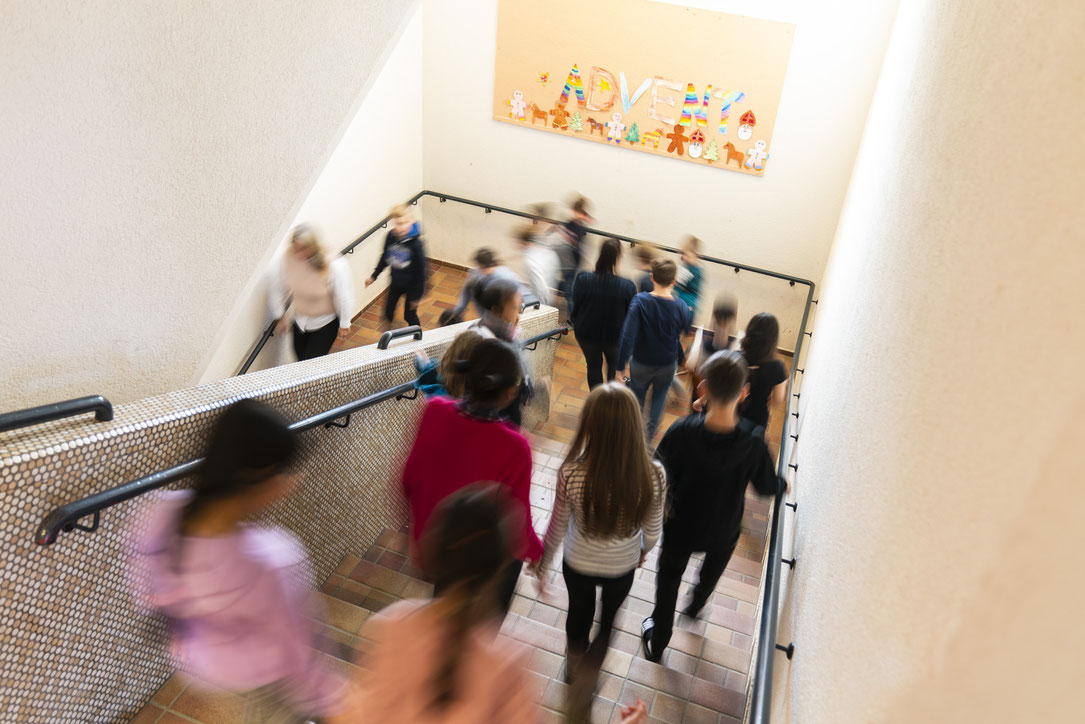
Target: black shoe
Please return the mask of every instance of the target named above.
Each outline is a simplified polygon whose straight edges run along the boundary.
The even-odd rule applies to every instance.
[[[695,620],[699,618],[703,610],[704,604],[697,606],[692,602],[681,612],[681,614]]]
[[[651,650],[651,640],[654,628],[654,621],[652,617],[647,617],[642,623],[642,639],[645,658],[650,662],[657,663],[661,660],[662,652],[657,653]]]

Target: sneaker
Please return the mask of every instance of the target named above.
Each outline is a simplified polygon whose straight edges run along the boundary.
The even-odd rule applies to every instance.
[[[652,617],[647,617],[642,623],[642,639],[645,658],[654,663],[659,663],[662,656],[662,652],[656,653],[652,651],[650,642],[654,628],[654,621]]]

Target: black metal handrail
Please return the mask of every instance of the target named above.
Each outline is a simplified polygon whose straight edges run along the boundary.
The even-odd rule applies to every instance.
[[[93,411],[98,422],[112,421],[113,417],[113,408],[108,399],[100,395],[93,395],[6,413],[0,415],[0,432],[4,432],[73,416]]]
[[[61,532],[69,532],[76,529],[92,532],[98,528],[101,511],[173,483],[195,472],[203,462],[203,458],[197,458],[89,496],[54,509],[45,516],[35,534],[35,543],[44,546],[53,544]],[[352,414],[389,399],[413,399],[417,396],[416,378],[409,381],[297,421],[288,426],[290,430],[300,433],[319,427],[347,427]],[[522,343],[524,347],[546,339],[558,339],[569,330],[564,325],[531,338]],[[93,523],[87,527],[78,522],[93,515]],[[339,418],[346,418],[346,423],[335,423]]]
[[[548,222],[552,224],[561,224],[560,220],[531,213],[430,190],[422,190],[408,200],[407,204],[416,205],[421,198],[428,196],[439,199],[441,203],[450,201],[483,209],[487,213],[496,212],[521,218]],[[732,268],[737,272],[742,270],[787,281],[792,285],[801,284],[813,288],[813,282],[802,278],[749,265],[709,256],[700,256],[703,261]],[[680,253],[678,249],[654,242],[587,227],[586,232],[593,235],[614,238],[627,243],[632,247],[638,244],[648,244],[658,249],[675,254]],[[271,321],[237,374],[241,375],[247,372],[273,333],[275,321]],[[354,249],[381,228],[385,228],[391,219],[389,214],[341,251],[342,254],[353,253]]]
[[[785,510],[784,500],[786,493],[782,490],[775,495],[769,534],[766,570],[763,583],[761,614],[759,625],[757,655],[752,667],[750,715],[748,721],[754,724],[770,724],[774,656],[778,647],[776,642],[784,526],[781,519]],[[788,453],[793,439],[789,434],[794,386],[799,360],[815,289],[814,283],[806,282],[809,286],[788,379],[784,421],[782,425],[780,450],[777,471],[778,476],[785,479],[788,469]],[[786,650],[789,660],[794,650],[793,646],[779,648]]]
[[[378,350],[386,350],[392,341],[401,337],[412,336],[416,341],[423,339],[423,333],[422,328],[418,325],[412,325],[407,327],[385,331],[378,340],[377,347]]]

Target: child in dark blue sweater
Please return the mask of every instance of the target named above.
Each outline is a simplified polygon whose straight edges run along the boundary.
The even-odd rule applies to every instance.
[[[384,313],[386,323],[391,323],[400,298],[404,297],[404,319],[407,324],[421,326],[417,311],[420,300],[424,293],[427,276],[427,264],[419,224],[415,221],[406,205],[400,204],[392,209],[392,228],[387,234],[383,252],[371,276],[365,280],[366,288],[372,284],[385,268],[390,268],[391,282],[388,288]]]
[[[653,393],[650,408],[646,420],[646,435],[649,442],[653,440],[665,407],[667,395],[678,366],[685,358],[680,339],[692,322],[689,306],[672,295],[676,272],[676,263],[667,259],[656,259],[652,266],[653,291],[639,293],[633,298],[626,316],[619,345],[617,366],[621,370],[629,363],[630,384],[643,410],[650,387]]]

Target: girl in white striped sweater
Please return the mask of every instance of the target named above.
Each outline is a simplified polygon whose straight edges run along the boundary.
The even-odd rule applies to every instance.
[[[632,587],[635,572],[659,538],[662,524],[665,485],[663,467],[650,459],[643,433],[640,409],[631,389],[614,382],[596,387],[586,401],[575,438],[558,476],[556,498],[536,575],[543,575],[564,539],[563,576],[568,590],[569,607],[566,625],[568,657],[567,680],[587,681],[589,695],[607,650],[616,613]],[[594,616],[597,587],[602,589],[602,607],[599,631],[594,641],[588,642]]]

